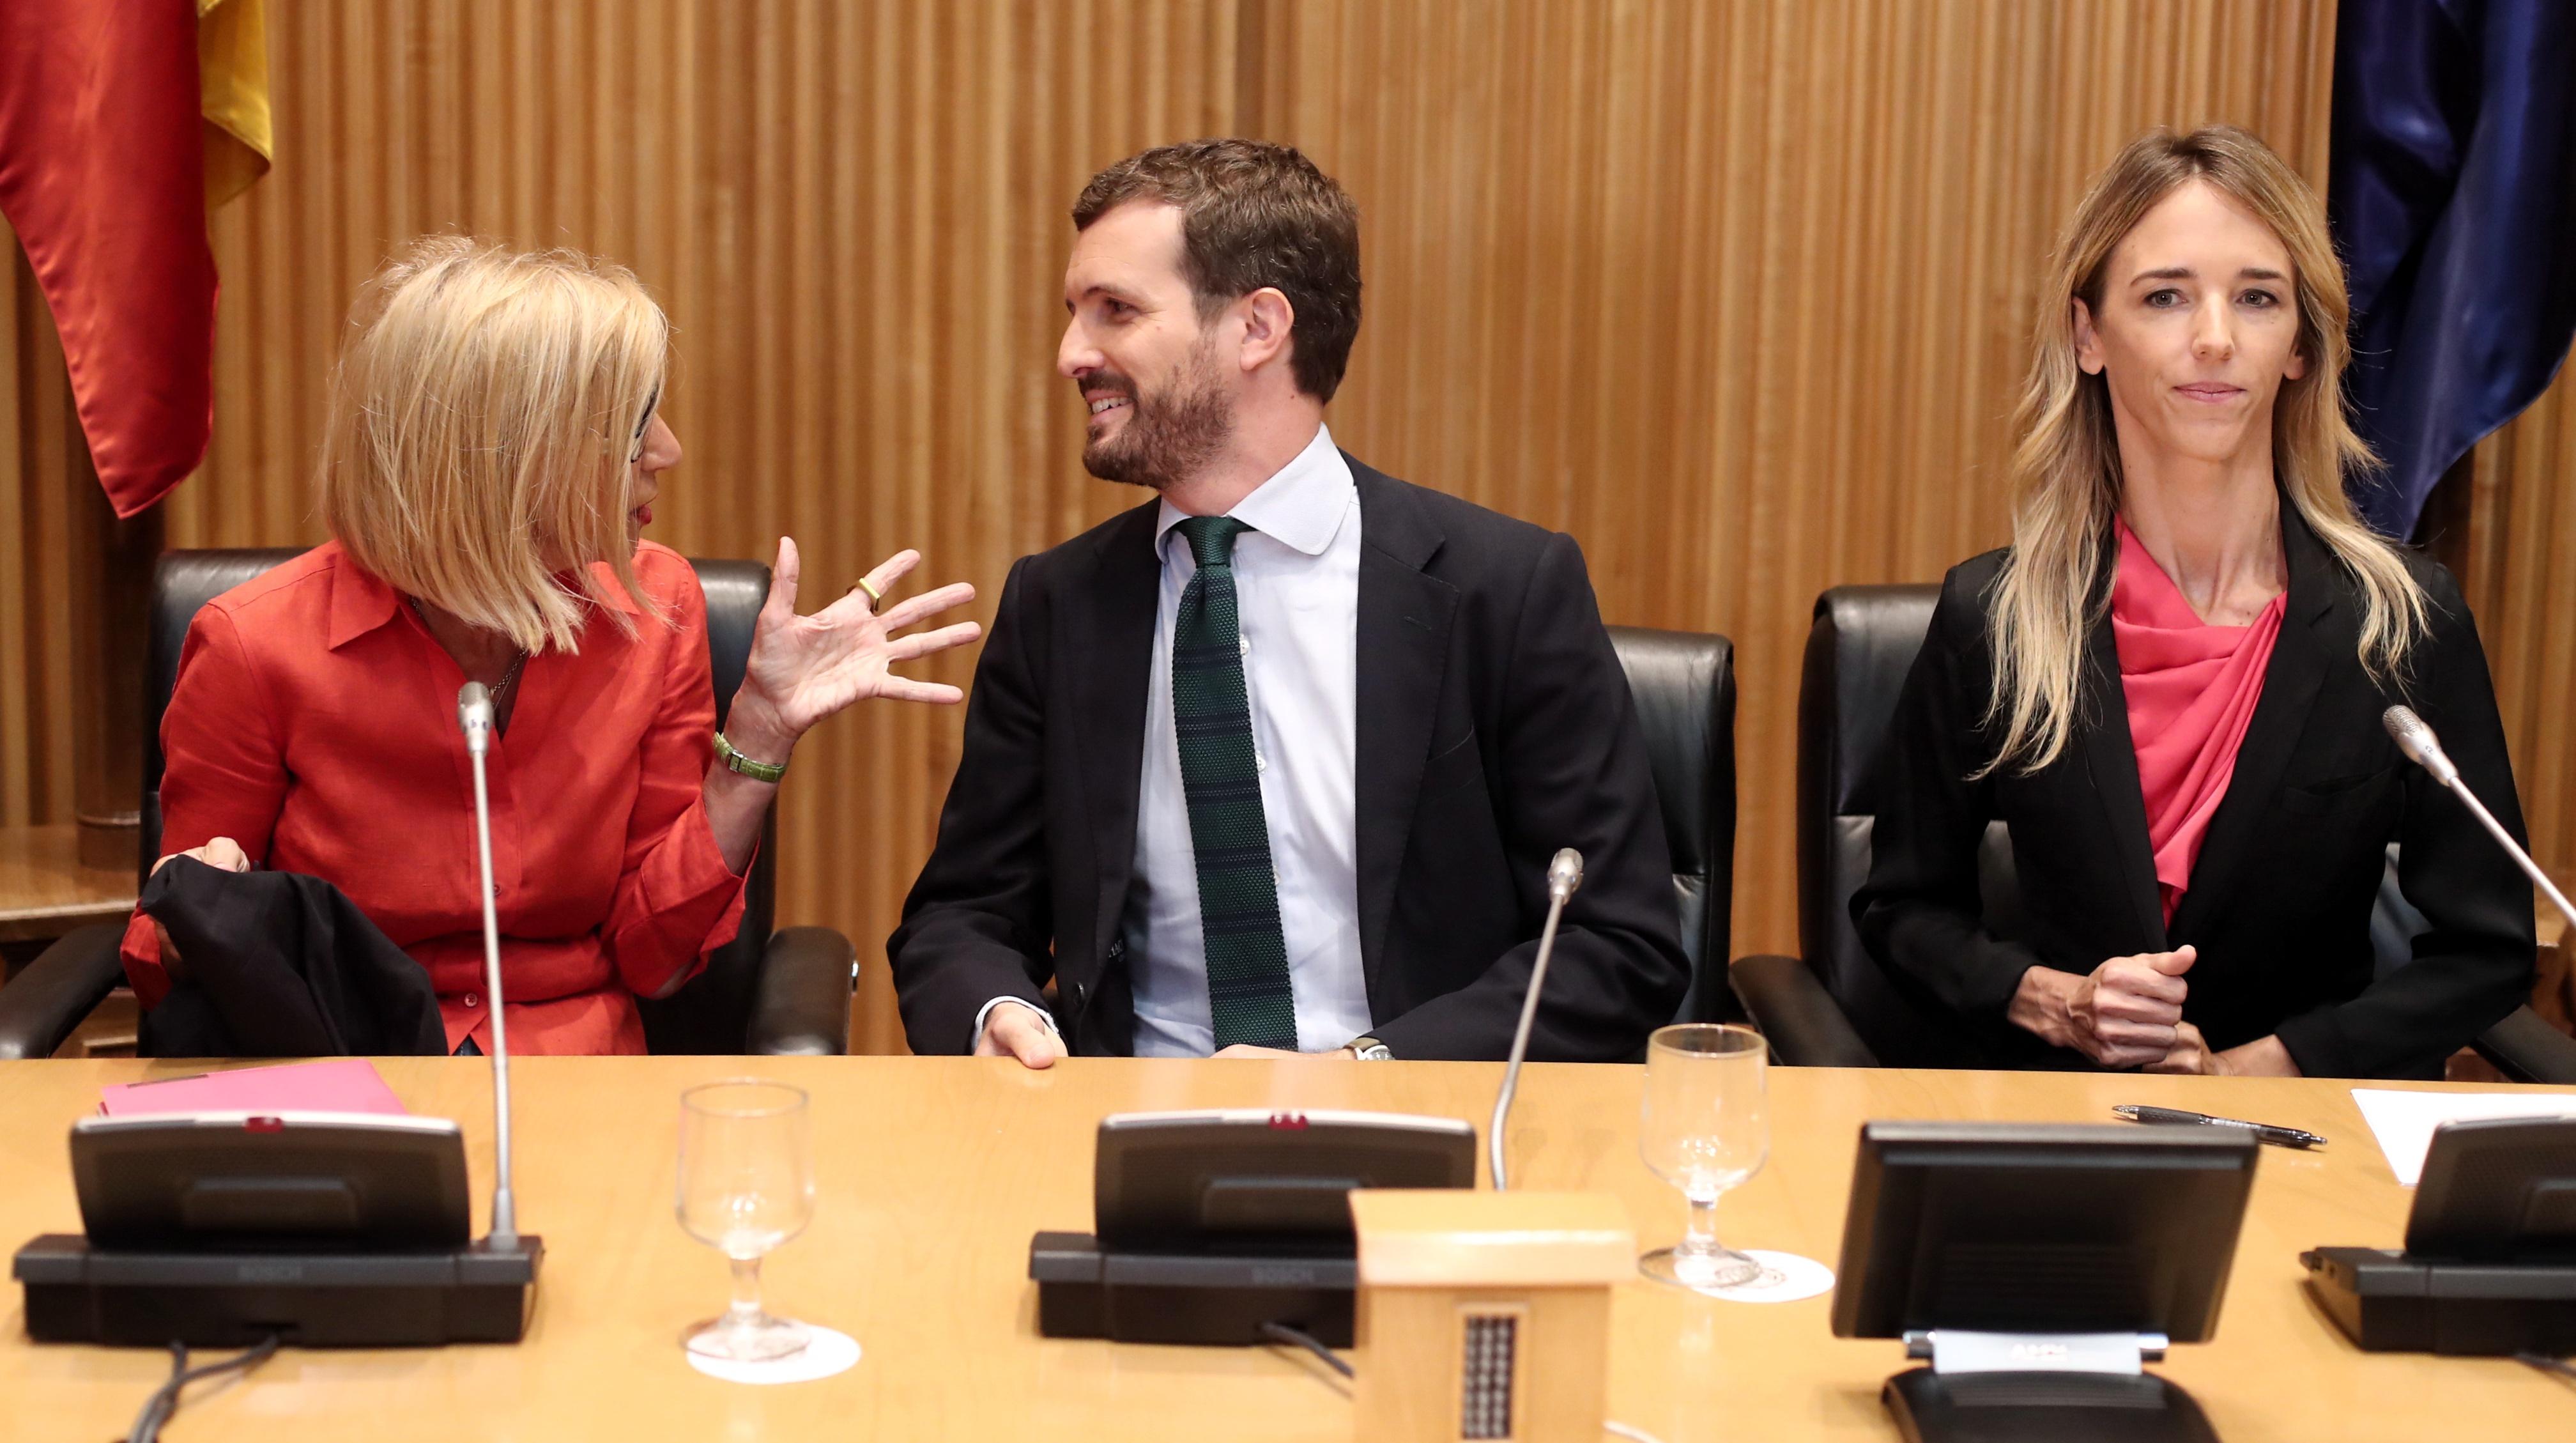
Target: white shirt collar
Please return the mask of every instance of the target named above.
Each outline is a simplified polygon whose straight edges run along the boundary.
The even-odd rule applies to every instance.
[[[1228,512],[1258,532],[1307,556],[1320,556],[1329,548],[1345,519],[1357,485],[1327,426],[1320,425],[1315,436],[1302,450]],[[1188,517],[1165,499],[1159,509],[1156,536],[1158,554],[1170,529]]]

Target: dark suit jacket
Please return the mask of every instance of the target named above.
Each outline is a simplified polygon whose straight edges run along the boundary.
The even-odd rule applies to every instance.
[[[155,871],[141,890],[138,908],[164,926],[188,964],[187,977],[142,1017],[138,1053],[148,1057],[288,1057],[370,1055],[446,1055],[445,1032],[429,973],[381,932],[335,885],[314,876],[267,870],[233,874],[181,856]]]
[[[2287,608],[2254,716],[2170,929],[2164,924],[2107,604],[2098,607],[2087,638],[2077,725],[2062,756],[2031,776],[2005,769],[1969,782],[1994,749],[1983,723],[1991,671],[1986,599],[2006,553],[1993,551],[1952,569],[1890,726],[1871,874],[1851,905],[1868,950],[1918,1000],[1953,1009],[1988,1060],[2006,1065],[2091,1066],[2002,1019],[2024,970],[2037,964],[2082,975],[2113,957],[2196,945],[2183,1015],[2223,1050],[2276,1032],[2304,1073],[2333,1077],[2419,1072],[2526,1000],[2534,964],[2534,920],[2528,884],[2458,800],[2403,758],[2380,724],[2386,706],[2408,703],[2435,729],[2470,786],[2518,839],[2523,828],[2492,685],[2473,622],[2450,574],[2411,551],[2406,562],[2434,610],[2400,687],[2373,682],[2356,656],[2362,601],[2356,582],[2284,500]],[[2409,963],[2374,981],[2369,924],[2389,842],[2401,842],[2400,885],[2430,922]],[[1988,820],[2008,823],[2023,912],[2022,936],[2001,938],[1981,924],[1976,852]]]
[[[1352,460],[1363,524],[1357,619],[1356,845],[1359,931],[1373,1030],[1401,1058],[1499,1058],[1508,1051],[1545,909],[1544,872],[1557,848],[1580,849],[1587,877],[1564,916],[1530,1056],[1604,1060],[1636,1054],[1649,1030],[1670,1020],[1687,985],[1664,833],[1631,697],[1601,623],[1580,552],[1571,539],[1387,477]],[[1076,1054],[1131,1053],[1134,1012],[1120,924],[1130,880],[1160,567],[1153,545],[1158,503],[1149,503],[1012,568],[976,671],[960,760],[931,855],[887,946],[909,1039],[916,1052],[967,1050],[977,1010],[996,995],[1036,1001],[1052,977],[1054,1015]]]

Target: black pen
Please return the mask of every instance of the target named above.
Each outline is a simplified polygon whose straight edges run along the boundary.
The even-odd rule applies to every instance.
[[[2183,1110],[2141,1105],[2117,1105],[2112,1110],[2116,1114],[2143,1124],[2209,1126],[2237,1128],[2249,1131],[2260,1141],[2286,1147],[2304,1149],[2326,1144],[2326,1137],[2299,1129],[2213,1116]]]

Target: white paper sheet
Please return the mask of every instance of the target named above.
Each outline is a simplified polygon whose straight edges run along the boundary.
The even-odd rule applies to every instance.
[[[2447,1093],[2354,1088],[2351,1093],[2401,1185],[2411,1187],[2418,1183],[2435,1127],[2456,1120],[2576,1115],[2576,1093],[2531,1091],[2504,1093]]]

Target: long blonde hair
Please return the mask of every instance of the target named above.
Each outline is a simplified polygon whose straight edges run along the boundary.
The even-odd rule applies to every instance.
[[[666,317],[628,269],[564,249],[524,254],[468,237],[442,234],[406,246],[363,287],[350,315],[352,334],[336,373],[317,482],[324,522],[356,561],[398,590],[428,601],[470,624],[506,634],[523,649],[572,651],[594,606],[631,636],[634,621],[610,600],[593,566],[602,562],[645,615],[662,614],[635,579],[627,497],[629,467],[666,372],[670,329]]]
[[[2378,464],[2347,419],[2340,379],[2349,359],[2347,289],[2314,191],[2261,140],[2232,126],[2208,126],[2182,136],[2161,127],[2135,139],[2093,183],[2058,243],[2052,280],[2040,298],[2031,370],[2015,419],[2020,440],[2009,467],[2016,491],[2013,546],[1990,592],[1989,635],[1995,668],[1985,725],[2001,728],[2001,744],[1980,775],[2010,763],[2028,774],[2059,757],[2074,725],[2085,636],[2109,600],[2101,563],[2124,484],[2106,378],[2081,371],[2071,310],[2077,299],[2099,315],[2109,257],[2154,206],[2187,182],[2201,180],[2250,208],[2284,242],[2295,272],[2299,353],[2308,361],[2304,376],[2283,382],[2275,403],[2272,450],[2276,481],[2289,502],[2357,582],[2365,602],[2358,649],[2366,672],[2383,683],[2401,676],[2409,648],[2426,624],[2427,602],[2394,547],[2359,520],[2344,490],[2345,477]]]

